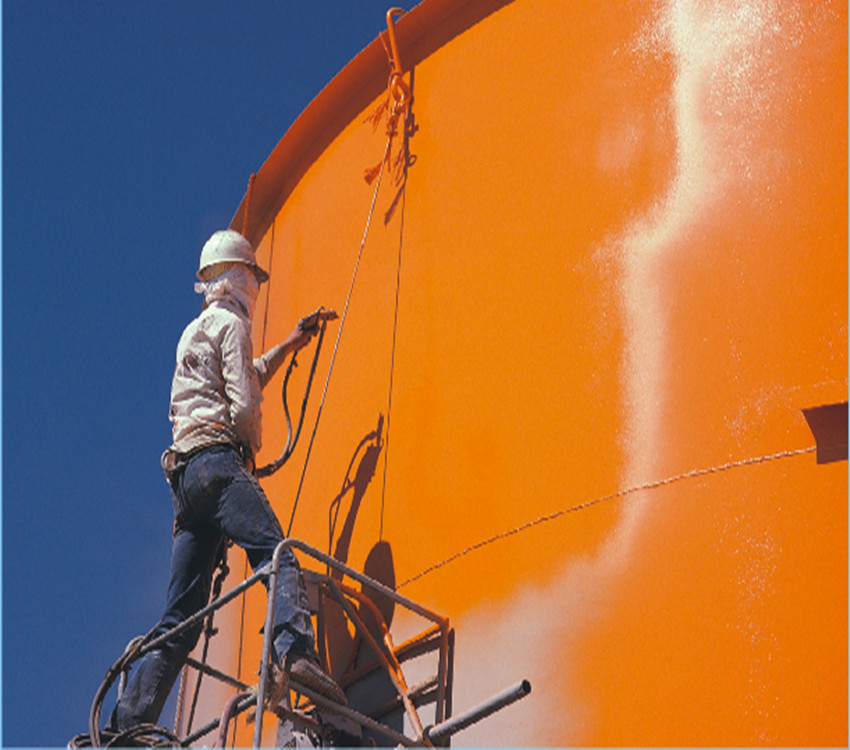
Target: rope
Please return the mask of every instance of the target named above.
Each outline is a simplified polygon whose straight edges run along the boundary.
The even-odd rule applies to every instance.
[[[402,188],[402,205],[399,235],[395,297],[389,383],[384,454],[384,462],[382,482],[381,504],[379,534],[379,541],[383,540],[383,531],[388,460],[391,414],[397,339],[402,253],[406,194],[407,164],[405,164]]]
[[[184,714],[186,689],[189,669],[188,664],[184,664],[181,670],[181,673],[176,702],[177,705],[175,713],[175,717],[173,725],[173,733],[178,736],[182,733],[183,716]]]
[[[307,469],[328,389],[336,358],[341,337],[345,323],[356,278],[369,230],[386,163],[391,149],[393,134],[389,132],[385,151],[381,163],[372,199],[349,287],[336,339],[317,414],[300,479],[286,535],[290,536]]]
[[[623,489],[538,518],[474,544],[433,565],[410,578],[398,584],[399,589],[479,549],[565,515],[587,509],[598,504],[621,498],[642,491],[652,490],[684,480],[781,459],[789,458],[817,451],[815,446],[744,459],[713,467],[693,470],[663,479]]]

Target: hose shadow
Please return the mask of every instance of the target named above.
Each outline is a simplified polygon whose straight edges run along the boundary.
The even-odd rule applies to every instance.
[[[351,541],[357,516],[365,493],[375,474],[379,457],[384,447],[383,438],[384,415],[379,413],[377,426],[362,439],[355,449],[345,474],[340,490],[329,506],[329,521],[328,532],[329,552],[338,562],[347,563]],[[351,498],[349,507],[334,548],[333,542],[343,501],[350,492]],[[341,574],[335,571],[331,574],[337,579],[341,579]],[[353,476],[352,471],[359,456],[360,458]]]
[[[354,450],[339,491],[328,507],[328,553],[339,562],[348,563],[355,526],[367,490],[375,477],[382,455],[384,476],[381,483],[380,532],[365,561],[363,574],[391,589],[396,590],[396,575],[391,544],[383,538],[383,523],[387,461],[397,330],[400,277],[404,232],[405,198],[409,169],[416,163],[416,156],[411,153],[411,140],[417,131],[412,99],[404,115],[402,135],[398,151],[389,163],[395,193],[383,217],[384,227],[397,219],[399,223],[398,250],[387,417],[379,413],[376,427],[364,436]],[[379,706],[391,704],[399,695],[387,671],[369,666],[375,662],[375,646],[387,654],[389,630],[393,620],[395,604],[391,599],[365,587],[361,587],[358,600],[351,599],[350,607],[368,634],[364,635],[351,626],[351,619],[340,604],[329,600],[324,607],[324,654],[329,670],[344,687],[351,707],[369,713]],[[400,733],[404,732],[404,711],[400,708],[381,711],[381,722]],[[386,745],[386,737],[365,730],[363,739],[377,745]],[[409,87],[412,95],[416,73],[412,68],[409,72]],[[331,579],[342,581],[342,574],[331,570]]]
[[[331,598],[323,601],[320,647],[329,672],[346,688],[350,707],[365,711],[392,699],[397,691],[384,670],[370,671],[353,679],[359,668],[376,658],[369,640],[351,626],[351,619],[341,604]],[[375,476],[380,457],[385,447],[385,417],[379,413],[376,427],[364,436],[355,448],[338,492],[328,506],[328,555],[347,565],[358,516],[363,507],[364,497]],[[385,636],[393,620],[395,604],[392,600],[366,587],[360,587],[358,600],[349,597],[350,608],[363,625],[371,638],[382,650],[386,648]],[[363,573],[395,591],[396,579],[392,549],[389,542],[379,539],[372,547],[364,564]],[[383,722],[403,732],[403,720],[400,713],[397,717],[384,717]],[[343,574],[332,569],[329,574],[333,580],[343,583]],[[378,744],[382,744],[380,737],[372,737]]]

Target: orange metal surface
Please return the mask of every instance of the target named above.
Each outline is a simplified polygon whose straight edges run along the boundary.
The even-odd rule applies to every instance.
[[[396,23],[399,50],[413,98],[406,131],[396,136],[376,204],[291,534],[360,569],[379,542],[390,548],[395,582],[403,594],[449,617],[457,633],[454,704],[457,712],[524,677],[533,682],[532,696],[453,739],[454,745],[847,745],[847,461],[818,463],[803,409],[847,401],[847,6],[818,1],[564,3],[551,0],[451,3],[426,1]],[[390,67],[377,39],[316,99],[256,175],[246,229],[272,279],[258,302],[257,349],[281,341],[298,318],[321,304],[342,311],[374,189],[361,178],[382,156],[387,135],[363,122],[385,96]],[[258,660],[262,601],[249,599],[245,618],[223,626],[229,650],[251,676]],[[263,483],[285,529],[293,510],[308,434],[285,469]],[[277,380],[266,391],[262,463],[276,458],[285,437]],[[330,324],[305,428],[311,430],[339,322]],[[409,635],[400,617],[391,628],[397,643]]]

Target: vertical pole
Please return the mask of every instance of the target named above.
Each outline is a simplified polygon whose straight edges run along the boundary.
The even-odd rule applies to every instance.
[[[259,748],[261,744],[263,720],[263,715],[265,708],[266,686],[269,670],[269,665],[273,632],[273,620],[276,597],[277,580],[280,562],[280,556],[286,543],[285,539],[275,548],[268,577],[268,599],[263,641],[257,697],[257,707],[253,743],[253,747]]]
[[[448,667],[448,642],[449,638],[448,627],[448,623],[445,621],[440,624],[440,639],[438,669],[438,691],[435,718],[435,723],[438,724],[445,720],[445,711],[446,691]]]

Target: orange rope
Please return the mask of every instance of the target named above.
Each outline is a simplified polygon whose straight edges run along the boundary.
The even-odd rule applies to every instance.
[[[392,16],[400,12],[399,8],[392,8],[387,14],[388,32],[390,47],[387,46],[383,31],[379,37],[386,52],[391,70],[387,87],[387,96],[366,119],[365,122],[371,122],[375,130],[385,111],[388,111],[387,126],[386,130],[389,141],[382,163],[364,171],[364,179],[370,185],[381,172],[384,166],[390,159],[390,144],[397,131],[399,118],[412,103],[412,94],[409,86],[404,80],[393,31]]]
[[[763,456],[748,458],[714,467],[693,470],[685,473],[631,487],[543,516],[479,542],[433,565],[410,578],[398,584],[399,589],[439,569],[476,550],[567,514],[587,509],[598,504],[620,498],[642,491],[655,489],[687,479],[728,470],[811,453],[816,451],[816,445],[806,448],[791,450]]]

